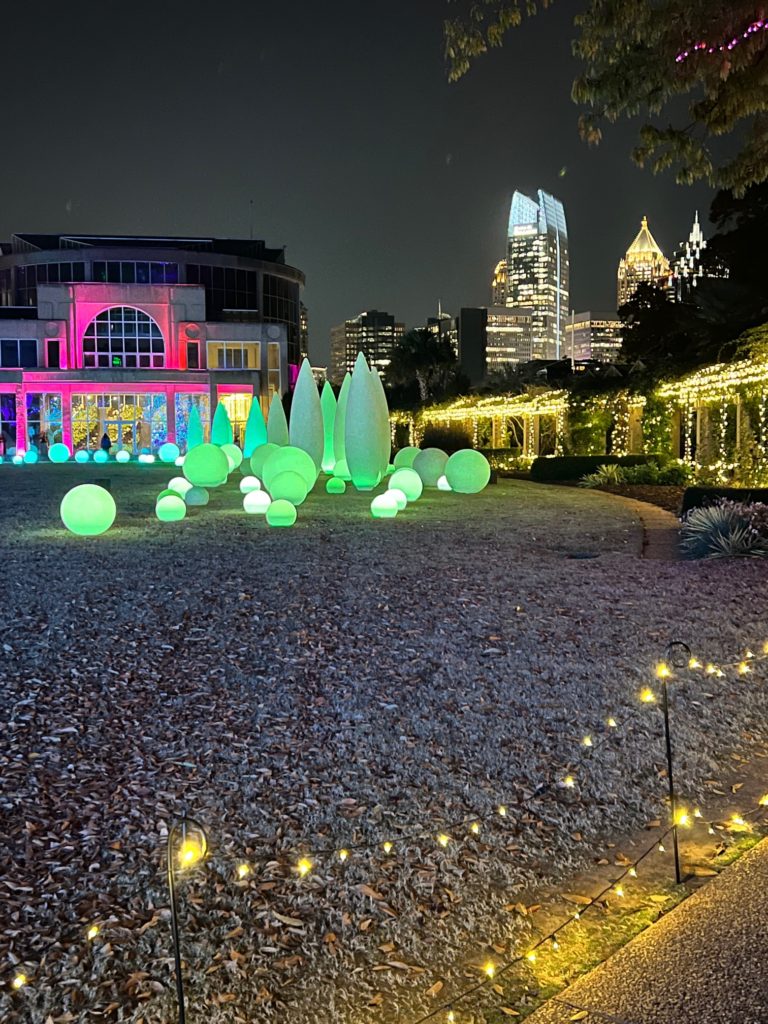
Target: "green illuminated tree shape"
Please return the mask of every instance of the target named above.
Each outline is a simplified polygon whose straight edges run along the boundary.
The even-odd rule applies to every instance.
[[[345,434],[346,459],[352,481],[358,490],[369,490],[376,486],[381,478],[381,454],[384,442],[381,436],[381,421],[375,414],[378,399],[375,385],[363,352],[359,352],[354,367],[346,411]],[[387,423],[387,435],[390,428]]]
[[[271,400],[267,421],[267,432],[268,442],[282,446],[289,444],[289,436],[288,425],[280,394],[275,392]]]
[[[187,452],[204,442],[204,430],[202,422],[197,406],[192,406],[189,416],[187,431]]]
[[[346,421],[346,414],[352,375],[346,372],[338,397],[334,426],[333,442],[334,446],[334,458],[336,463],[346,459],[345,437]]]
[[[320,400],[323,424],[323,432],[324,440],[322,460],[322,470],[328,473],[332,472],[335,463],[334,448],[334,427],[337,408],[337,401],[330,383],[326,380],[323,386]]]
[[[246,459],[250,458],[256,448],[267,442],[267,429],[259,399],[254,394],[246,423],[243,454]]]
[[[291,408],[289,432],[290,444],[307,452],[314,462],[319,472],[323,458],[324,442],[324,433],[323,418],[320,399],[309,360],[305,358],[302,363],[294,392]]]
[[[226,409],[222,402],[218,402],[215,409],[211,430],[211,443],[219,446],[233,443],[234,439],[234,432]]]
[[[376,422],[375,435],[378,446],[379,467],[382,478],[387,472],[391,451],[391,434],[388,404],[381,378],[377,370],[371,369],[372,380],[374,385],[375,401],[373,416]]]

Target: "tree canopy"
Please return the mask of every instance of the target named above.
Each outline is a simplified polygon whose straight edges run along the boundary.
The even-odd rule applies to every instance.
[[[702,179],[739,194],[748,186],[768,178],[768,20],[754,0],[582,0],[574,21],[577,33],[572,47],[583,68],[572,89],[573,100],[588,109],[578,118],[581,135],[589,144],[601,141],[603,125],[627,117],[644,117],[633,153],[634,161],[657,172],[673,168],[680,184]],[[473,60],[491,48],[501,46],[508,32],[555,0],[451,0],[456,14],[444,22],[445,50],[451,81],[467,73]]]
[[[450,341],[425,328],[417,328],[407,332],[394,348],[390,362],[385,372],[385,380],[388,386],[395,388],[406,388],[416,380],[418,387],[418,399],[423,404],[429,401],[438,401],[456,392],[463,382],[453,348]],[[406,394],[399,397],[407,399]]]

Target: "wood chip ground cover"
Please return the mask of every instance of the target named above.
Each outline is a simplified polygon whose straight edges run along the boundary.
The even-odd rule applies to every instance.
[[[102,473],[68,466],[0,468],[0,509],[5,610],[0,647],[0,964],[0,1020],[11,1022],[125,1021],[153,1024],[173,1019],[173,978],[163,855],[167,830],[185,804],[210,829],[211,855],[180,887],[190,1020],[309,1022],[412,1019],[474,978],[487,955],[502,957],[522,943],[531,921],[513,910],[517,893],[564,880],[599,854],[606,840],[663,813],[659,719],[635,699],[666,642],[679,637],[711,661],[737,658],[765,622],[764,568],[759,561],[688,563],[643,562],[639,525],[617,500],[600,493],[506,481],[476,497],[431,494],[393,521],[372,521],[366,495],[311,495],[292,530],[271,530],[242,512],[235,480],[183,523],[162,525],[153,518],[154,498],[169,474],[153,468],[112,468]],[[765,738],[764,676],[685,681],[674,696],[679,775],[692,799],[703,793],[723,754]],[[63,533],[56,509],[69,485],[108,475],[119,508],[115,530],[87,542]],[[379,842],[417,829],[426,838],[339,860],[316,852]],[[552,785],[581,757],[580,738],[604,735],[571,791]],[[477,836],[457,830],[445,848],[434,839],[453,822],[479,814],[491,818]],[[13,993],[9,980],[22,969],[31,984]],[[302,855],[314,863],[304,879],[294,869]],[[246,862],[252,873],[239,880],[236,866]],[[501,799],[509,814],[493,817]],[[608,714],[619,728],[605,732]]]

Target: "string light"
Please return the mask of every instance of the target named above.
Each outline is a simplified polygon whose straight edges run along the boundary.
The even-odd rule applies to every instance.
[[[582,745],[587,748],[591,748],[594,744],[590,735],[585,735],[582,740]]]
[[[25,986],[28,982],[27,976],[23,973],[19,973],[13,978],[12,985],[13,989],[18,990]]]
[[[665,852],[665,848],[662,842],[661,841],[658,845],[658,851],[659,853],[663,853]]]
[[[694,818],[699,819],[702,817],[702,813],[700,809],[699,808],[695,808],[693,812],[693,814]]]
[[[529,962],[534,963],[537,959],[537,955],[535,951],[531,950],[526,954],[526,958]]]
[[[203,846],[197,839],[189,837],[182,842],[178,854],[179,863],[182,868],[189,868],[202,859],[204,852]]]
[[[617,897],[624,898],[625,892],[622,886],[618,885],[615,886],[613,891]]]
[[[391,841],[386,841],[382,843],[382,848],[385,854],[389,855],[393,849],[393,845]]]
[[[495,964],[491,961],[487,961],[483,968],[484,972],[489,978],[493,978],[495,974],[496,970]]]
[[[737,814],[734,814],[731,819],[730,823],[732,827],[741,828],[748,827],[745,819],[741,816]]]
[[[736,35],[717,44],[700,41],[692,45],[687,49],[679,52],[675,58],[675,62],[679,64],[683,63],[692,56],[698,53],[705,53],[711,55],[717,52],[726,52],[732,50],[756,33],[768,29],[768,21],[759,18],[747,26],[740,35]]]
[[[633,866],[630,868],[628,872],[629,876],[633,878],[637,878],[637,872],[636,868]]]
[[[498,814],[503,817],[507,815],[507,810],[506,806],[502,805],[499,805],[497,809]]]
[[[338,857],[341,862],[343,862],[347,860],[349,856],[349,851],[346,849],[340,849],[338,852]]]
[[[670,669],[668,665],[664,662],[659,662],[656,667],[656,677],[660,679],[670,678],[672,674]]]
[[[688,667],[693,670],[697,669],[702,667],[702,663],[695,657],[691,657],[689,660]]]
[[[238,879],[242,880],[248,876],[251,872],[251,868],[248,864],[243,862],[238,865],[237,870]]]
[[[88,930],[86,934],[87,940],[91,941],[97,937],[100,932],[99,926],[94,924]]]
[[[610,728],[617,728],[617,722],[615,718],[609,717],[606,721],[606,725]]]
[[[447,847],[450,841],[450,836],[444,833],[440,833],[436,838],[439,845],[443,847]]]
[[[300,877],[304,877],[311,872],[313,865],[311,861],[307,858],[303,858],[298,861],[296,868]]]
[[[679,826],[686,827],[690,825],[690,817],[687,811],[683,810],[676,811],[675,820],[675,824]]]
[[[448,1010],[446,1018],[448,1024],[453,1024],[456,1020],[454,1011]]]
[[[750,667],[746,661],[739,662],[738,671],[740,675],[744,675],[750,673],[751,670]]]
[[[573,776],[569,775],[563,779],[563,785],[568,788],[573,788],[575,784],[575,780]]]
[[[640,700],[645,703],[653,703],[656,701],[656,697],[653,691],[649,688],[644,688],[640,694]]]
[[[766,793],[760,798],[759,802],[759,806],[768,806],[768,793]]]
[[[470,826],[470,831],[476,835],[480,833],[481,827],[479,822],[475,821]]]

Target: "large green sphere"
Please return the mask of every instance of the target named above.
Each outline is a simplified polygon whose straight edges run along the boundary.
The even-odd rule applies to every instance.
[[[394,518],[397,514],[399,510],[397,500],[391,491],[387,491],[382,494],[378,495],[372,500],[370,508],[373,518]]]
[[[159,493],[156,499],[157,502],[162,498],[168,496],[183,497],[180,493],[170,488],[166,488]]]
[[[176,444],[172,442],[166,442],[158,449],[158,455],[161,461],[165,463],[175,463],[176,459],[180,456],[180,450]]]
[[[226,443],[220,446],[227,458],[230,465],[230,471],[240,466],[243,461],[243,454],[240,448],[233,443]]]
[[[297,515],[295,507],[288,501],[284,499],[279,499],[272,502],[269,506],[266,512],[266,520],[268,525],[276,527],[285,527],[292,526],[296,521]]]
[[[274,452],[278,450],[280,446],[270,442],[268,442],[257,447],[254,451],[250,458],[251,473],[263,481],[263,474],[264,464],[267,458]]]
[[[413,461],[412,468],[418,473],[425,487],[437,487],[439,478],[445,473],[445,469],[448,459],[447,453],[437,448],[428,448],[419,452]]]
[[[87,463],[90,459],[90,454],[88,450],[81,449],[76,452],[74,457],[76,462],[81,463]]]
[[[54,463],[65,463],[70,457],[70,451],[67,445],[61,442],[57,442],[50,446],[48,454],[49,460]]]
[[[178,521],[184,518],[186,514],[187,507],[184,499],[174,492],[166,492],[159,497],[156,503],[156,514],[158,519],[163,522],[169,522]]]
[[[421,450],[417,447],[411,446],[407,446],[398,451],[394,458],[394,465],[396,469],[403,468],[412,468],[414,460]]]
[[[421,496],[423,488],[423,484],[420,476],[415,470],[407,468],[397,470],[388,479],[388,489],[397,489],[404,493],[409,502],[415,501]]]
[[[308,492],[314,486],[318,473],[317,467],[309,454],[302,449],[292,446],[281,446],[276,451],[271,453],[264,463],[261,479],[266,489],[272,494],[272,481],[279,475],[285,472],[296,473],[304,479]]]
[[[208,504],[209,500],[209,493],[205,488],[199,487],[191,487],[183,496],[185,503],[189,506],[204,506]]]
[[[273,500],[284,499],[290,502],[295,506],[301,504],[307,496],[307,489],[306,480],[299,473],[291,471],[284,471],[273,477],[269,488],[269,492]]]
[[[71,489],[64,497],[60,506],[60,515],[65,527],[73,533],[82,536],[94,536],[104,533],[113,524],[116,514],[116,506],[113,497],[105,488],[92,484],[81,484]]]
[[[326,491],[330,494],[344,494],[346,490],[346,485],[345,481],[337,477],[331,477],[326,484]]]
[[[487,458],[481,453],[472,449],[463,449],[450,456],[445,467],[445,475],[448,483],[453,490],[459,493],[471,494],[480,492],[484,489],[490,480],[491,470]]]
[[[204,487],[216,487],[226,482],[229,472],[229,464],[226,456],[218,446],[208,443],[204,443],[196,446],[188,452],[182,467],[182,471],[187,480],[195,486]]]

